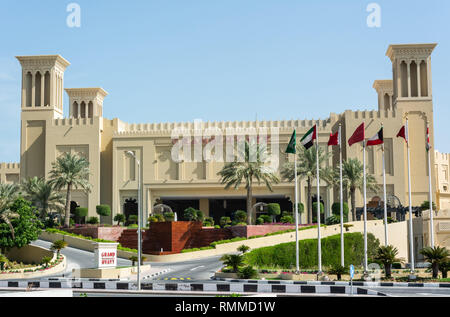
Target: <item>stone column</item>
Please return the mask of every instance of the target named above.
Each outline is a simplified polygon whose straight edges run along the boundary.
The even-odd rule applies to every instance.
[[[418,93],[418,97],[421,97],[421,80],[420,67],[421,61],[419,60],[420,61],[416,61],[417,67],[417,81]]]
[[[45,92],[45,74],[44,76],[41,72],[41,107],[45,106],[44,102]]]
[[[35,87],[36,89],[35,84],[36,86],[35,78],[36,74],[35,73],[31,73],[32,81],[32,94],[31,99],[32,97],[31,103],[31,107],[35,107]]]
[[[408,89],[408,97],[411,97],[411,74],[410,69],[411,65],[411,61],[407,61],[407,73]]]
[[[22,106],[23,108],[26,107],[26,95],[27,97],[26,90],[27,86],[26,79],[27,78],[26,71],[23,70],[22,73]]]

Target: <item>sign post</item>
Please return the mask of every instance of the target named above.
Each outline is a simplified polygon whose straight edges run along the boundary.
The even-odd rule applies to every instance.
[[[94,255],[95,257],[95,268],[107,268],[116,267],[117,265],[117,249],[118,243],[95,243]]]
[[[353,280],[355,271],[354,266],[352,263],[350,266],[350,276],[351,282],[350,280],[351,290],[351,297],[353,294]]]

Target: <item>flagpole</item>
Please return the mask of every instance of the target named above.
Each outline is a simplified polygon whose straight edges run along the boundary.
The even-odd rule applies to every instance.
[[[322,264],[321,245],[321,233],[320,204],[320,187],[319,166],[319,152],[318,127],[316,123],[316,160],[317,192],[317,214],[318,236],[318,275],[322,275]]]
[[[343,267],[345,266],[344,255],[344,233],[343,229],[344,229],[343,225],[344,221],[343,210],[343,188],[342,167],[342,146],[341,127],[341,123],[339,123],[339,142],[340,162],[340,215],[341,235],[341,266]]]
[[[410,142],[409,138],[408,121],[408,117],[406,117],[406,129],[407,147],[407,151],[408,173],[408,177],[409,199],[409,227],[410,249],[411,272],[413,274],[415,270],[414,265],[414,254],[413,239],[414,241],[413,232],[413,224],[412,209],[411,188],[411,184],[410,163],[410,153],[409,142]]]
[[[385,246],[388,246],[388,230],[387,211],[387,206],[386,187],[386,182],[385,163],[385,146],[383,141],[382,148],[382,155],[383,175],[383,188],[384,194],[383,192],[384,198],[384,214],[385,234]]]
[[[430,240],[432,249],[434,246],[434,237],[433,210],[432,188],[431,167],[431,148],[429,145],[429,123],[427,120],[427,143],[428,159],[428,163],[429,183],[429,201],[430,209],[429,207],[430,213],[430,234],[431,240]]]
[[[367,242],[367,204],[366,199],[367,201],[366,194],[366,149],[365,140],[363,140],[363,198],[364,208],[363,206],[364,214],[364,274],[366,275],[368,272],[368,261]]]
[[[298,189],[297,168],[297,152],[293,155],[295,156],[294,162],[295,168],[294,166],[295,174],[295,217],[296,237],[296,272],[298,273],[300,272],[299,267],[299,249],[298,230],[298,226],[299,222],[298,217]]]

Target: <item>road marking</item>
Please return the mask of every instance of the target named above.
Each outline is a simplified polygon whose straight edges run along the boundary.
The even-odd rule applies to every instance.
[[[201,265],[203,266],[199,266],[191,269],[190,271],[193,271],[199,268],[203,268],[205,266]]]

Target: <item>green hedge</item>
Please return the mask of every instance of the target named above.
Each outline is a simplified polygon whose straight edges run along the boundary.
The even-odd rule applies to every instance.
[[[111,215],[111,210],[109,205],[97,205],[96,207],[96,211],[98,215],[102,216],[107,217]]]
[[[245,255],[247,264],[260,267],[281,267],[287,269],[293,268],[296,264],[295,253],[295,242],[281,244],[274,246],[255,249]],[[359,266],[363,263],[364,255],[364,238],[362,233],[349,233],[345,234],[345,266],[352,264]],[[336,265],[340,265],[340,234],[322,239],[322,262],[324,266],[329,267]],[[309,239],[299,241],[300,265],[303,268],[316,268],[318,260],[317,239]],[[375,238],[373,234],[368,233],[368,252],[369,258],[373,257],[379,245],[379,240]]]

